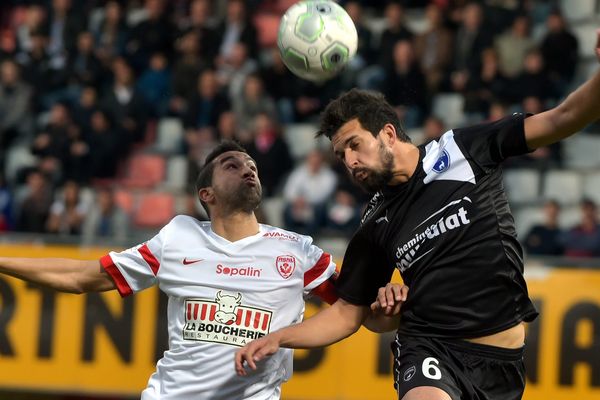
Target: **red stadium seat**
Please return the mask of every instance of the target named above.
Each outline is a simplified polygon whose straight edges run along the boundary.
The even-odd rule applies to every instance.
[[[258,33],[258,37],[259,45],[264,48],[272,47],[276,46],[277,40],[277,35],[279,26],[280,16],[273,14],[261,13],[254,16],[254,24],[256,28]]]
[[[168,223],[175,216],[175,200],[173,195],[169,193],[148,193],[142,195],[133,219],[134,224],[138,227],[143,228],[158,228]]]
[[[116,190],[114,193],[115,203],[128,214],[131,215],[133,211],[135,205],[135,201],[134,197],[130,191],[126,190]]]
[[[121,180],[121,184],[128,188],[152,188],[164,180],[166,169],[166,163],[165,158],[159,155],[142,154],[138,154],[131,157],[127,164],[125,172],[125,177]]]

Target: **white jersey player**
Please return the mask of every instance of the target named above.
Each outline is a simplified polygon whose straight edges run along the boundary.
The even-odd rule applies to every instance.
[[[335,276],[335,267],[330,256],[312,244],[312,238],[257,223],[254,211],[260,203],[262,191],[255,163],[240,146],[232,142],[224,142],[209,155],[198,177],[197,186],[199,199],[210,214],[210,222],[201,222],[186,216],[177,216],[148,242],[119,253],[111,252],[98,262],[67,259],[0,258],[0,272],[66,292],[79,293],[117,289],[121,295],[126,296],[155,285],[168,295],[169,350],[164,354],[142,395],[143,400],[240,400],[244,399],[265,400],[280,399],[281,383],[290,377],[292,370],[292,350],[283,349],[252,372],[249,380],[237,378],[233,367],[234,353],[241,346],[270,332],[300,321],[304,310],[304,295],[315,294],[332,304],[337,299],[332,281]],[[374,313],[364,324],[373,330],[380,331],[389,327],[390,321],[385,312]]]
[[[312,244],[311,238],[261,224],[256,234],[234,242],[229,241],[213,231],[209,222],[200,222],[190,217],[178,216],[162,229],[159,234],[146,243],[120,253],[112,252],[100,260],[114,280],[121,295],[125,296],[157,284],[169,297],[168,311],[169,349],[159,361],[146,389],[142,394],[142,399],[278,399],[281,383],[290,377],[292,370],[292,350],[283,349],[265,363],[248,381],[236,376],[233,365],[235,351],[250,341],[301,320],[304,308],[303,294],[309,294],[312,289],[326,287],[336,270],[331,256]]]

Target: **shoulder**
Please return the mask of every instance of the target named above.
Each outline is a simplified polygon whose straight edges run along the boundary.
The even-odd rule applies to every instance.
[[[210,229],[210,221],[200,221],[190,216],[184,215],[177,215],[166,225],[165,225],[161,231],[167,232],[176,231],[186,231],[190,230],[199,231],[197,230],[204,231]]]
[[[312,242],[312,237],[304,235],[291,231],[265,224],[260,224],[261,228],[262,234],[263,239],[270,240],[293,243],[298,243],[296,244],[301,245],[307,242]]]

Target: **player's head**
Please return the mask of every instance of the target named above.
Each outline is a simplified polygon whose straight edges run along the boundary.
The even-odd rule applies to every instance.
[[[403,130],[397,113],[381,94],[357,89],[353,89],[329,103],[321,116],[321,122],[317,136],[324,135],[331,139],[335,155],[345,164],[355,182],[369,192],[374,192],[389,184],[394,174],[394,147],[404,143],[410,143],[410,139]]]
[[[244,148],[234,141],[223,141],[208,155],[203,166],[200,171],[196,183],[196,187],[200,201],[209,215],[214,207],[220,207],[222,214],[239,211],[251,213],[258,207],[262,196],[262,190],[255,161],[249,156]]]

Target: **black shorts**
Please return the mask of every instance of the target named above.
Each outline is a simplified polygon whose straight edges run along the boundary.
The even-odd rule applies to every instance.
[[[396,335],[396,339],[392,346],[394,357],[394,384],[400,400],[411,389],[423,386],[432,386],[444,390],[454,400],[517,400],[522,398],[525,385],[525,371],[523,359],[523,349],[508,349],[473,343],[461,340],[452,340]]]

